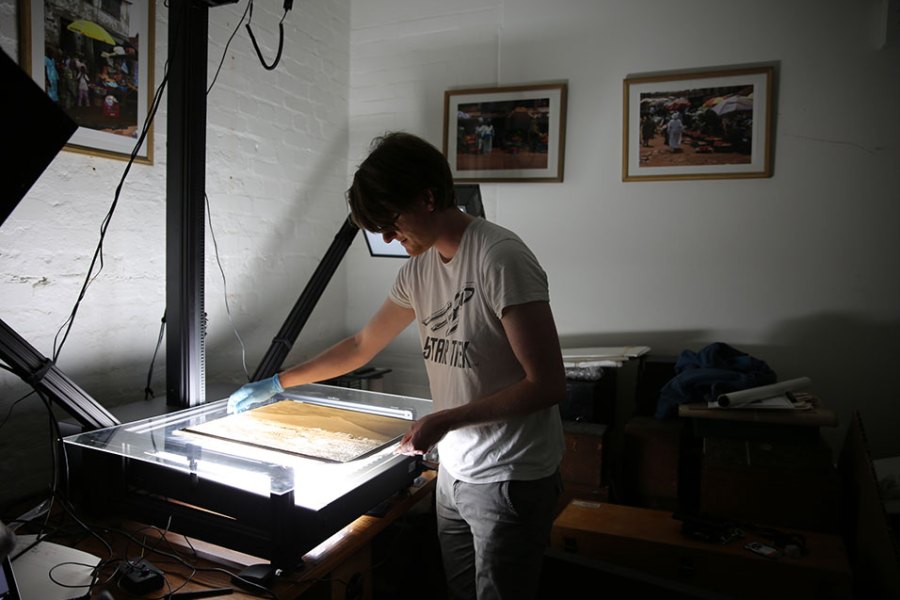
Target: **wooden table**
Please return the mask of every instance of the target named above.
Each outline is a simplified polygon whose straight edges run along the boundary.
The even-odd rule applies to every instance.
[[[416,484],[388,501],[381,516],[363,515],[304,555],[302,566],[293,571],[278,574],[270,585],[271,593],[247,591],[232,583],[231,576],[250,565],[267,563],[263,559],[204,542],[111,516],[102,526],[109,527],[100,533],[112,546],[114,560],[101,573],[102,584],[94,589],[91,598],[98,599],[104,590],[112,594],[115,600],[127,598],[163,598],[170,592],[192,592],[220,588],[233,588],[232,593],[220,597],[237,600],[259,598],[296,599],[316,588],[316,597],[368,599],[372,597],[371,544],[377,535],[422,503],[430,499],[435,486],[436,472],[426,471]],[[113,575],[123,560],[141,556],[164,572],[166,583],[162,588],[143,595],[134,595],[117,585]],[[109,552],[95,536],[89,536],[69,545],[105,558]],[[140,540],[147,549],[142,551]]]
[[[806,410],[738,408],[709,408],[706,403],[689,403],[678,405],[678,416],[691,420],[695,434],[701,437],[709,436],[718,437],[739,437],[747,439],[777,439],[797,441],[818,439],[820,427],[837,427],[837,416],[834,411],[818,405],[817,401],[812,407]]]
[[[728,409],[716,408],[709,408],[708,403],[686,403],[678,406],[678,416],[699,419],[707,419],[711,420],[774,425],[790,425],[810,427],[837,427],[837,419],[834,411],[820,406],[814,406],[806,410],[735,408]]]

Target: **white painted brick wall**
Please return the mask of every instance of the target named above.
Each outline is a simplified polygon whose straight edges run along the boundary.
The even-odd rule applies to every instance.
[[[352,9],[350,115],[350,174],[367,155],[371,140],[387,131],[402,130],[420,135],[440,149],[442,145],[443,93],[445,89],[474,84],[490,86],[497,84],[499,39],[502,3],[463,0],[446,3],[385,0],[355,0]],[[401,260],[369,257],[363,240],[358,240],[347,260],[349,280],[348,329],[359,328],[385,299]],[[430,396],[415,329],[410,327],[376,359],[375,363],[394,370],[385,379],[385,391],[424,397]],[[490,190],[485,190],[486,211],[492,213]]]
[[[207,189],[220,257],[228,279],[228,303],[247,350],[247,367],[252,374],[347,214],[344,196],[347,169],[350,6],[341,0],[298,0],[284,22],[285,38],[282,60],[275,71],[266,71],[259,63],[243,24],[232,42],[217,81],[208,98]],[[105,406],[140,400],[165,305],[165,233],[166,97],[154,122],[155,165],[133,165],[104,243],[104,269],[87,293],[58,366]],[[83,280],[125,162],[62,151],[0,230],[0,316],[42,353],[51,355],[54,334],[69,314]],[[224,290],[211,236],[206,234],[205,295],[209,323],[207,367],[208,382],[237,386],[244,377],[239,347],[225,310]],[[15,487],[0,486],[0,502],[48,485],[46,420],[35,397],[20,403],[0,435],[0,471],[13,467],[5,458],[14,445],[35,464]],[[344,334],[346,277],[339,270],[288,361],[318,352]],[[210,82],[229,38],[246,6],[244,1],[210,10],[209,75]],[[276,57],[281,2],[256,2],[252,27],[268,63]],[[15,0],[0,0],[0,47],[16,58],[17,34]],[[160,83],[167,54],[167,7],[157,1],[155,84]],[[26,387],[15,376],[0,370],[0,422]],[[165,344],[156,362],[153,389],[164,395]]]

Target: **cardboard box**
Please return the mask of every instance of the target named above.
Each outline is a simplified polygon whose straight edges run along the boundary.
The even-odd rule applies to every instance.
[[[579,560],[592,560],[646,574],[648,578],[659,579],[737,598],[780,598],[820,600],[851,598],[851,572],[843,543],[838,536],[808,532],[790,531],[804,536],[808,553],[800,557],[765,558],[743,547],[750,541],[767,541],[748,532],[745,537],[726,544],[717,544],[694,539],[681,534],[681,521],[674,519],[672,512],[579,500],[573,500],[555,520],[551,535],[551,547],[559,554],[567,554]]]

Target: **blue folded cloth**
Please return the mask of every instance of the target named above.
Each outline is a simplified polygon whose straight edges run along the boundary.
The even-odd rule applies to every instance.
[[[677,415],[678,404],[694,402],[710,402],[721,394],[774,383],[778,380],[776,373],[763,361],[722,342],[715,342],[696,352],[684,349],[675,363],[676,376],[664,385],[660,392],[655,417],[661,420],[669,419]]]

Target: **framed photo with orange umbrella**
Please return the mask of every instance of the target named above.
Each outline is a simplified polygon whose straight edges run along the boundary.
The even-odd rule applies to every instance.
[[[66,150],[126,160],[133,155],[136,162],[153,163],[152,125],[147,122],[153,94],[155,1],[151,0],[106,0],[88,3],[74,3],[63,0],[19,0],[20,26],[20,64],[47,93],[79,126],[67,145]]]
[[[773,66],[762,66],[733,69],[681,72],[629,77],[624,82],[623,181],[771,177],[772,171]]]

